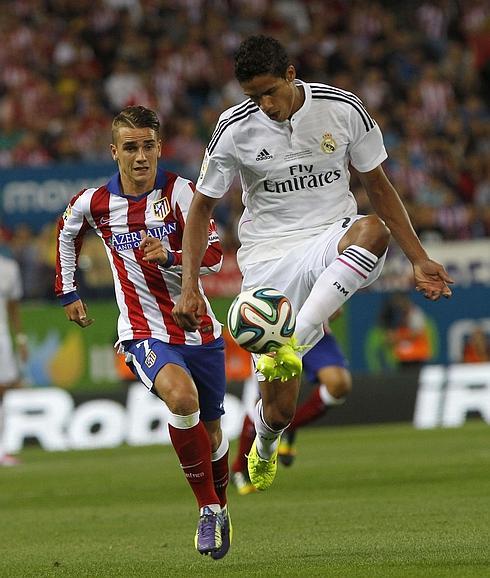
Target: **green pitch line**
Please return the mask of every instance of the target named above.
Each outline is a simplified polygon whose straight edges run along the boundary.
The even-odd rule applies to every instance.
[[[0,577],[124,577],[227,578],[237,576],[247,577],[472,578],[490,577],[489,545],[490,541],[490,427],[477,420],[460,429],[417,431],[406,425],[308,429],[298,435],[298,458],[291,469],[280,468],[274,485],[268,492],[241,497],[230,487],[229,494],[235,532],[231,553],[220,562],[198,556],[192,547],[197,517],[194,500],[170,447],[123,448],[86,452],[46,453],[33,447],[22,452],[23,466],[0,470]]]

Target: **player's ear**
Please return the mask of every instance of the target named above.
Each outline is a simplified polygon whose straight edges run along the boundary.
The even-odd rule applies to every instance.
[[[110,147],[111,153],[113,160],[117,162],[117,149],[115,145],[113,144],[111,144]]]
[[[296,71],[293,65],[291,64],[287,67],[286,74],[286,79],[289,83],[294,81],[296,77]]]

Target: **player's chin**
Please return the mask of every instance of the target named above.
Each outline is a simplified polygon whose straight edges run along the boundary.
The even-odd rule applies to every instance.
[[[138,169],[133,169],[133,174],[135,179],[139,181],[147,179],[150,174],[150,169],[148,168],[140,168]]]

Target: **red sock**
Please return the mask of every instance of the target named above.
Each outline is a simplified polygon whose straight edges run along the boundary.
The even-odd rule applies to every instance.
[[[219,499],[219,502],[222,508],[227,504],[226,492],[229,479],[229,469],[228,460],[229,452],[226,451],[225,455],[215,461],[211,461],[215,491]]]
[[[219,499],[215,492],[212,465],[211,464],[211,445],[205,427],[200,420],[196,426],[186,429],[182,429],[176,428],[170,424],[168,425],[170,437],[184,473],[197,500],[199,509],[206,505],[220,503]]]
[[[306,401],[298,408],[292,421],[288,429],[294,430],[313,421],[322,415],[327,411],[327,407],[322,400],[320,396],[320,387],[317,387]]]
[[[243,421],[242,430],[240,435],[238,452],[232,466],[232,472],[238,472],[247,471],[247,457],[256,435],[254,424],[250,417],[246,414]]]

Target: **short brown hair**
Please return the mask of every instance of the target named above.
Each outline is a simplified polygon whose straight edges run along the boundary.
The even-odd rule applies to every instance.
[[[159,136],[160,126],[160,122],[157,115],[154,111],[143,106],[128,106],[115,116],[112,123],[112,138],[114,143],[116,139],[116,131],[119,127],[123,126],[131,128],[152,128]]]

